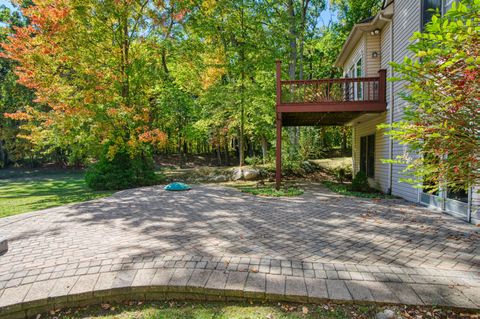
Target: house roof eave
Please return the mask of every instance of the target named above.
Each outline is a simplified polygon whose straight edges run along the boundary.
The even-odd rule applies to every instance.
[[[334,65],[338,67],[343,67],[344,63],[355,46],[361,38],[364,32],[369,32],[378,28],[381,29],[386,23],[385,18],[390,18],[393,16],[393,12],[392,7],[388,6],[383,10],[382,10],[375,16],[371,18],[364,20],[365,22],[356,24],[352,29],[343,46],[336,60]],[[390,1],[389,4],[390,5],[393,1]]]

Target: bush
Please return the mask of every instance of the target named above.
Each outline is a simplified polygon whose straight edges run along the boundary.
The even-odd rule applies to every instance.
[[[371,190],[368,182],[368,178],[366,174],[364,172],[360,171],[355,176],[352,181],[351,188],[352,191],[365,192],[370,192]]]
[[[147,156],[139,156],[132,158],[126,152],[116,153],[114,158],[110,161],[105,155],[96,163],[91,166],[87,171],[85,177],[86,182],[89,187],[95,190],[116,190],[125,189],[143,186],[153,185],[159,182],[160,178],[155,174],[153,160]]]
[[[351,166],[342,166],[334,169],[333,172],[337,180],[338,180],[342,185],[344,181],[349,180],[351,179],[352,175],[352,170]]]
[[[255,156],[251,157],[246,157],[245,159],[245,163],[248,165],[252,165],[250,166],[256,167],[258,165],[262,164],[263,160],[259,157]]]

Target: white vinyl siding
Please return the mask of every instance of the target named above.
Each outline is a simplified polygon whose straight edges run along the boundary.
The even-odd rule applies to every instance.
[[[394,61],[398,62],[402,62],[405,56],[411,55],[408,49],[411,37],[415,31],[419,31],[421,22],[420,12],[421,2],[417,0],[403,0],[395,2],[393,21],[394,25],[393,39],[394,51]],[[418,201],[418,190],[414,188],[409,184],[399,182],[400,179],[406,177],[402,172],[404,165],[398,165],[393,165],[392,184],[392,194],[406,199],[412,201]],[[394,100],[394,111],[393,118],[394,122],[402,120],[406,103],[400,95],[404,90],[405,83],[401,81],[393,82]],[[394,141],[393,146],[393,157],[402,156],[407,152],[407,148]]]
[[[366,45],[365,62],[366,60],[365,67],[365,75],[369,77],[373,77],[378,76],[378,72],[380,68],[381,57],[380,42],[381,38],[380,34],[378,35],[372,35],[368,33],[365,34],[366,40]],[[372,55],[375,51],[377,53],[377,57],[373,57]]]
[[[475,224],[480,224],[480,186],[478,186],[473,188],[472,193],[472,202],[471,206],[472,212],[472,222]]]
[[[346,60],[343,70],[344,70],[344,76],[347,76],[350,69],[356,65],[357,61],[361,58],[363,58],[363,52],[365,52],[365,41],[363,36],[358,42]],[[365,68],[362,73],[365,74]],[[363,68],[365,64],[366,63],[363,63]]]
[[[351,53],[346,60],[343,68],[344,72],[344,76],[346,76],[351,68],[357,63],[360,58],[362,59],[362,74],[365,76],[378,76],[378,72],[380,68],[381,58],[381,48],[380,43],[381,35],[370,35],[369,33],[365,33],[358,41]],[[372,56],[373,52],[377,52],[377,57],[375,58]]]
[[[383,113],[378,116],[370,120],[353,126],[354,133],[353,135],[354,139],[353,163],[354,175],[360,170],[360,141],[361,137],[373,134],[375,134],[375,178],[370,180],[372,186],[384,192],[388,192],[388,164],[383,164],[382,159],[388,158],[388,138],[384,135],[384,131],[377,128],[377,125],[386,121],[386,113]]]
[[[392,174],[390,183],[390,164],[383,164],[382,159],[390,159],[390,145],[392,145],[392,157],[402,156],[406,154],[411,157],[417,154],[408,154],[408,149],[396,142],[391,143],[391,138],[378,129],[377,125],[383,123],[390,123],[392,118],[394,122],[402,120],[407,103],[402,98],[400,94],[406,92],[405,82],[399,81],[395,82],[387,82],[386,93],[387,111],[379,115],[363,115],[352,122],[353,129],[352,152],[354,175],[360,170],[360,138],[375,133],[375,178],[369,180],[371,185],[383,191],[388,193],[390,185],[392,194],[413,202],[419,202],[420,191],[407,183],[400,182],[400,179],[407,177],[402,172],[406,166],[396,164],[392,165]],[[387,23],[382,29],[378,41],[380,47],[378,61],[368,60],[371,56],[372,51],[375,46],[375,39],[369,38],[370,34],[366,32],[350,55],[345,64],[345,71],[358,60],[360,52],[364,52],[365,69],[364,71],[367,76],[374,76],[378,69],[387,69],[387,78],[398,75],[391,72],[390,61],[402,62],[405,56],[412,56],[408,49],[412,34],[421,29],[421,1],[415,0],[399,0],[394,2],[393,31],[393,43],[392,42],[392,22]],[[472,190],[471,215],[473,223],[480,223],[480,185]],[[393,45],[393,59],[391,49]],[[393,117],[391,115],[393,105]]]

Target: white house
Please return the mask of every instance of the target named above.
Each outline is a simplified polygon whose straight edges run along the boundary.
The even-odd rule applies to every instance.
[[[276,108],[277,140],[277,168],[276,181],[279,188],[281,177],[281,134],[283,126],[328,125],[350,125],[353,129],[353,173],[364,171],[369,178],[370,185],[384,192],[452,214],[473,223],[480,223],[480,194],[477,189],[472,189],[467,192],[455,192],[445,189],[435,194],[426,193],[410,184],[401,182],[403,165],[384,163],[384,159],[394,159],[407,153],[406,147],[394,141],[376,126],[381,123],[392,123],[402,119],[406,103],[402,98],[400,93],[405,90],[405,82],[387,82],[386,78],[395,76],[390,61],[402,62],[405,56],[411,54],[408,49],[411,37],[415,31],[420,31],[433,15],[432,9],[437,9],[442,13],[446,12],[455,0],[385,0],[381,10],[374,16],[354,25],[336,61],[336,66],[343,69],[344,77],[340,79],[300,80],[281,80],[281,62],[277,60],[277,104]]]

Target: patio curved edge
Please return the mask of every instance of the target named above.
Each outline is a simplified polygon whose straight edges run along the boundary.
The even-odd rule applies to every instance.
[[[421,284],[389,283],[320,279],[278,275],[263,274],[251,272],[228,272],[216,270],[190,270],[184,269],[168,270],[142,269],[133,274],[129,271],[104,273],[46,280],[5,289],[0,297],[0,318],[30,318],[47,311],[69,307],[80,307],[104,303],[128,301],[157,301],[176,300],[207,301],[256,301],[310,303],[315,304],[331,301],[342,303],[354,302],[360,304],[402,304],[423,306],[428,305],[442,306],[457,309],[480,309],[480,305],[474,303],[470,300],[462,300],[465,296],[453,287],[438,285]],[[444,299],[445,295],[455,299]]]

